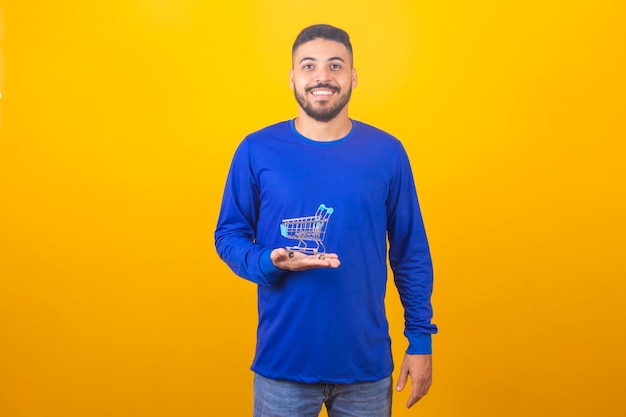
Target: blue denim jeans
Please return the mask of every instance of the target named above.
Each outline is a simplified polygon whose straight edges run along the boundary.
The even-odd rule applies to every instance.
[[[254,374],[254,417],[318,417],[323,404],[327,407],[329,417],[391,417],[392,381],[391,377],[375,382],[348,384],[310,384],[270,379]]]

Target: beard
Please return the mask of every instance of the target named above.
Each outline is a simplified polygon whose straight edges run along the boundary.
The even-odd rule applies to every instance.
[[[326,106],[326,101],[321,101],[319,108],[314,108],[313,103],[307,100],[306,95],[310,90],[317,88],[325,88],[333,90],[338,94],[341,90],[337,87],[326,84],[320,84],[315,86],[307,88],[303,94],[299,94],[297,90],[294,90],[295,99],[307,115],[316,121],[326,123],[334,119],[343,109],[348,103],[350,99],[352,88],[348,89],[346,93],[342,96],[341,95],[335,105],[331,106]]]

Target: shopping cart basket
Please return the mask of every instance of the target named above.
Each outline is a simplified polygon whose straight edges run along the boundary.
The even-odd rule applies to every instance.
[[[289,256],[292,257],[294,252],[301,252],[309,255],[324,254],[326,251],[323,241],[329,219],[334,209],[321,204],[314,215],[306,217],[283,219],[280,227],[281,231],[281,235],[289,239],[298,240],[298,246],[287,246],[286,248],[289,252]],[[306,241],[311,242],[316,246],[312,246],[307,245]]]

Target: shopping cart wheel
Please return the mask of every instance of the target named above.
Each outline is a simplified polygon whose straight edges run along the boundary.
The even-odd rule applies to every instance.
[[[289,251],[288,256],[289,258],[293,258],[294,257],[294,253],[293,251]]]

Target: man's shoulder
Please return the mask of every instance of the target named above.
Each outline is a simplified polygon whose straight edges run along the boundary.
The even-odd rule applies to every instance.
[[[386,131],[382,129],[361,121],[354,120],[358,134],[362,135],[368,138],[368,139],[401,146],[401,141],[397,137]]]

